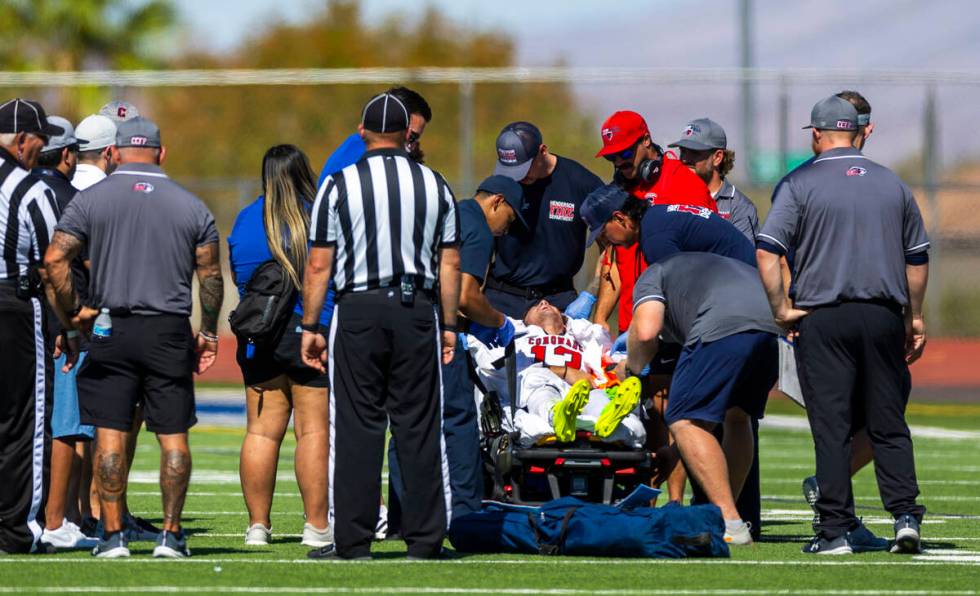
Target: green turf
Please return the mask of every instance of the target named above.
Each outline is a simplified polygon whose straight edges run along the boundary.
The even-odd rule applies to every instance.
[[[800,479],[811,470],[813,458],[810,438],[804,432],[763,428],[761,446],[765,522],[763,541],[750,548],[733,549],[731,560],[648,561],[526,556],[465,556],[449,562],[408,563],[402,542],[377,543],[375,549],[377,560],[369,563],[309,563],[298,537],[303,525],[301,502],[292,476],[292,438],[283,447],[273,518],[275,537],[271,547],[245,547],[242,540],[247,519],[236,478],[241,429],[199,429],[191,434],[197,480],[192,480],[184,518],[194,556],[188,562],[151,560],[149,543],[132,543],[133,558],[119,561],[96,561],[85,552],[0,558],[0,593],[41,588],[51,592],[100,590],[117,592],[184,591],[319,592],[451,593],[472,590],[496,593],[764,593],[809,591],[823,593],[975,593],[980,582],[980,464],[974,442],[916,439],[918,470],[929,515],[923,527],[926,548],[934,552],[920,557],[879,554],[832,558],[804,556],[798,550],[809,535],[809,510],[800,498]],[[157,467],[158,450],[152,438],[143,435],[134,469],[140,482],[130,484],[131,509],[152,520],[160,521],[158,488],[150,481]],[[888,536],[892,530],[876,494],[872,468],[859,473],[854,484],[859,511],[872,530]],[[955,562],[940,560],[949,550],[961,558]],[[773,411],[786,414],[793,412],[777,404]]]

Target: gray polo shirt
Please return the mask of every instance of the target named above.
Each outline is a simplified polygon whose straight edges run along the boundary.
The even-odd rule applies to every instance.
[[[761,331],[779,334],[779,329],[774,323],[767,298],[755,268],[739,260],[710,253],[694,252],[683,252],[648,267],[637,280],[633,293],[634,310],[642,303],[653,300],[664,302],[666,311],[662,336],[668,342],[692,345],[699,341],[706,343],[745,331]]]
[[[213,215],[198,198],[170,179],[158,166],[145,164],[124,164],[103,181],[78,193],[69,204],[55,229],[81,239],[87,246],[91,262],[90,301],[95,308],[127,309],[136,314],[173,314],[190,316],[192,304],[192,281],[196,268],[196,247],[219,241]]]
[[[714,196],[719,214],[730,222],[751,241],[754,243],[759,229],[757,209],[750,199],[725,179],[722,185]]]
[[[904,306],[907,302],[906,256],[926,252],[929,241],[919,210],[911,191],[891,170],[872,161],[853,148],[841,148],[828,151],[784,177],[774,191],[773,205],[757,239],[792,254],[793,285],[790,294],[797,307],[808,308],[854,300],[888,300]]]

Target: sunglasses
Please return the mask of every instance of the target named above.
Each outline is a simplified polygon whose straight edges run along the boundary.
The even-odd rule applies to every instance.
[[[635,156],[637,148],[640,142],[640,138],[635,143],[628,148],[616,153],[608,154],[603,156],[608,162],[614,162],[620,159],[625,160],[630,160]]]
[[[410,146],[415,144],[417,144],[422,134],[410,129],[406,144]]]

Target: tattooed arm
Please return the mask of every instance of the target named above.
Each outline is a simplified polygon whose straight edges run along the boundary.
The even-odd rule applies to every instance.
[[[45,280],[46,294],[49,302],[65,330],[72,328],[70,313],[74,312],[77,307],[77,296],[73,287],[70,269],[70,263],[82,248],[82,241],[70,234],[56,230],[44,255],[44,266],[42,270],[42,276]]]
[[[217,242],[200,245],[196,250],[196,266],[198,279],[200,284],[199,295],[201,306],[201,313],[200,332],[196,339],[196,349],[198,356],[197,374],[205,372],[215,362],[217,351],[217,323],[223,300],[223,291],[224,287],[219,260],[219,246]]]

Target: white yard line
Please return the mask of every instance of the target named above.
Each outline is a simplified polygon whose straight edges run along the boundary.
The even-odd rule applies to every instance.
[[[913,438],[957,440],[980,440],[980,431],[958,430],[927,426],[911,426],[910,428]],[[760,421],[760,426],[774,429],[811,432],[806,418],[801,416],[777,415],[768,415]]]

